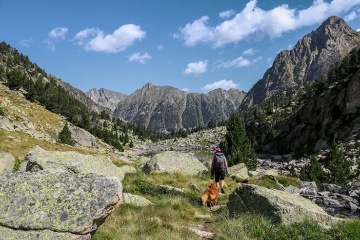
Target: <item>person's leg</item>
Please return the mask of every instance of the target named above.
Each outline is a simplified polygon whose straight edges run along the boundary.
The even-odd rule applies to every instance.
[[[220,178],[220,174],[216,172],[215,175],[215,180],[218,190],[220,186],[219,187],[220,183],[219,185]]]
[[[225,173],[223,172],[220,177],[221,185],[221,193],[225,193],[224,188],[223,190],[224,184]]]

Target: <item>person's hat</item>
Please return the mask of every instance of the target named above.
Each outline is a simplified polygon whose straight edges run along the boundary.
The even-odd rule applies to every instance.
[[[221,152],[221,150],[218,146],[217,148],[215,148],[216,153],[217,152]]]

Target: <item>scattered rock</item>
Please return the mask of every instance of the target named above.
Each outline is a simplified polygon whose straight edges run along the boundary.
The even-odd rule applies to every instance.
[[[134,195],[129,193],[122,193],[121,204],[129,204],[135,206],[141,206],[141,207],[150,205],[154,204],[152,202],[143,197],[138,195]]]
[[[13,169],[14,165],[15,159],[12,155],[13,154],[2,152],[4,153],[0,153],[0,175],[3,174],[7,173],[11,173]]]

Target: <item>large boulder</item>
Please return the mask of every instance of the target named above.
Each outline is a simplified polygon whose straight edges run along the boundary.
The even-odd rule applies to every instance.
[[[65,152],[57,151],[47,151],[38,146],[36,146],[28,152],[25,158],[25,160],[20,167],[20,171],[24,172],[27,171],[34,172],[40,170],[46,170],[54,172],[59,172],[82,173],[84,174],[89,173],[93,173],[98,175],[111,176],[117,177],[121,182],[125,176],[123,172],[120,168],[113,164],[110,158],[105,156],[97,155],[98,156],[91,155],[87,155],[72,151]]]
[[[262,215],[268,217],[276,222],[288,224],[297,222],[301,222],[307,219],[315,220],[322,225],[327,226],[335,223],[340,220],[329,215],[320,207],[308,200],[298,195],[290,194],[283,191],[270,189],[250,184],[245,184],[230,194],[227,206],[231,215],[235,216],[239,214],[248,212]]]
[[[14,166],[15,158],[9,153],[2,152],[1,154],[0,152],[0,175],[3,174],[12,172]]]
[[[70,133],[71,131],[71,136],[76,143],[83,146],[90,147],[99,147],[99,144],[97,138],[85,130],[81,128],[75,126],[71,124],[69,126]]]
[[[170,151],[160,153],[156,154],[148,161],[146,163],[142,168],[144,172],[149,173],[153,171],[161,173],[167,173],[172,174],[178,172],[187,175],[196,175],[203,171],[209,170],[197,159],[193,153],[186,153]]]
[[[33,173],[27,172],[19,172],[0,175],[0,236],[8,236],[4,239],[90,239],[96,230],[103,222],[110,213],[119,205],[122,192],[122,186],[118,179],[114,177],[99,176],[94,174],[83,174],[59,173],[43,171]]]
[[[228,173],[231,178],[237,182],[242,182],[240,181],[248,180],[249,176],[248,174],[248,170],[245,164],[244,163],[240,163],[231,167],[229,167],[229,169]]]

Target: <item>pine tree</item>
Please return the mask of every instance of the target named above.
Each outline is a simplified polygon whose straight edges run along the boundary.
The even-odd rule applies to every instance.
[[[313,157],[308,164],[303,167],[300,172],[300,179],[304,181],[314,181],[319,185],[320,183],[327,182],[327,176],[322,166],[315,157]]]
[[[73,146],[75,145],[75,141],[72,138],[70,130],[69,130],[67,122],[66,123],[62,130],[59,134],[59,142],[65,144],[67,144]]]
[[[345,157],[344,151],[337,146],[335,141],[333,141],[331,147],[330,156],[325,159],[326,163],[326,166],[329,171],[328,180],[329,178],[329,183],[332,183],[343,186],[345,187],[346,185],[352,177],[351,168],[351,164]]]
[[[229,119],[227,125],[227,132],[225,136],[225,140],[220,143],[220,148],[222,148],[224,153],[227,157],[229,166],[235,165],[239,163],[245,163],[245,164],[249,170],[255,170],[257,165],[257,161],[254,149],[251,143],[246,134],[245,125],[243,119],[235,112]]]

